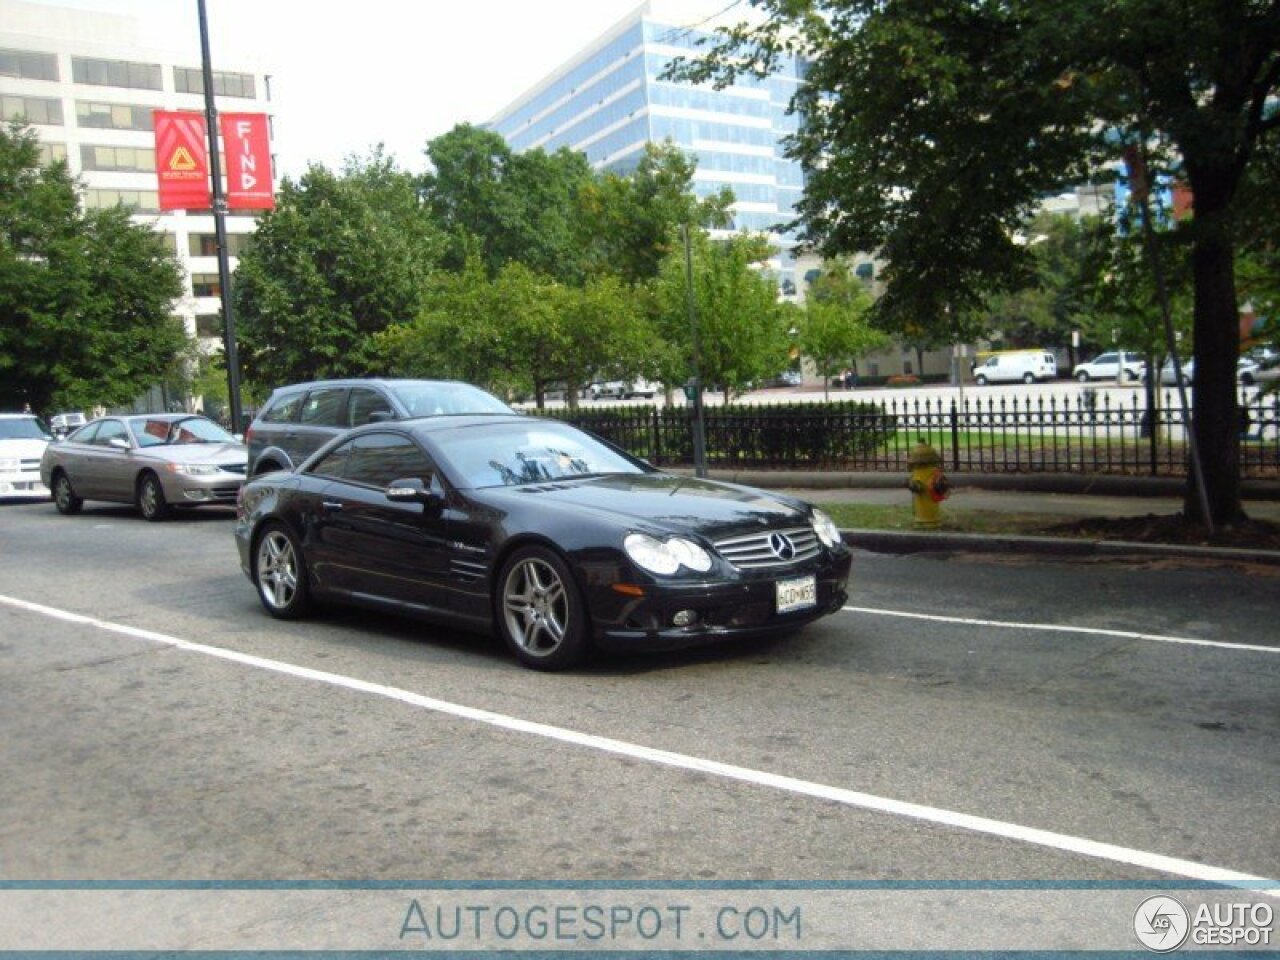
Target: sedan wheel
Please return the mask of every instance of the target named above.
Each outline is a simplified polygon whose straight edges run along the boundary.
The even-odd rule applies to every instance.
[[[978,375],[975,380],[976,384],[979,386],[985,386],[987,382],[987,378],[983,375]]]
[[[139,509],[144,519],[151,521],[157,521],[165,519],[171,512],[159,480],[154,474],[146,473],[140,481],[137,500]]]
[[[53,497],[57,510],[64,515],[73,515],[79,513],[83,505],[83,500],[75,494],[68,478],[65,474],[59,473],[54,480],[53,487]]]
[[[258,542],[253,570],[254,581],[263,605],[272,616],[282,619],[294,619],[303,615],[309,607],[309,595],[307,586],[305,565],[297,539],[283,526],[273,525],[262,534]]]
[[[1090,378],[1089,373],[1085,371],[1081,371],[1077,374],[1076,378],[1079,382],[1084,383],[1089,382]]]
[[[499,578],[499,593],[496,598],[498,623],[502,637],[523,665],[542,670],[564,669],[579,661],[587,650],[587,617],[585,607],[567,566],[559,556],[544,548],[527,547],[517,551],[506,563]]]

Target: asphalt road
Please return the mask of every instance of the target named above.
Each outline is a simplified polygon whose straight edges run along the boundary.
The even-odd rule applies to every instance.
[[[335,612],[298,624],[268,619],[237,565],[228,512],[196,513],[149,525],[127,509],[90,504],[79,518],[59,517],[48,503],[0,506],[0,880],[381,879],[1141,879],[1208,876],[1210,868],[1274,878],[1280,871],[1280,627],[1280,591],[1273,571],[1174,563],[1063,563],[1031,558],[855,556],[850,608],[788,639],[654,656],[607,657],[574,674],[542,675],[519,668],[494,641],[359,612]]]

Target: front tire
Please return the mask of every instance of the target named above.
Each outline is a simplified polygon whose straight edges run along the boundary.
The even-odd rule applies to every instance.
[[[162,486],[157,476],[151,473],[145,473],[139,482],[137,497],[137,505],[144,519],[153,522],[164,520],[170,515],[170,508],[165,497]]]
[[[287,528],[274,522],[266,528],[258,538],[254,553],[253,579],[263,606],[274,617],[287,620],[296,619],[309,612],[311,604],[305,563],[298,540]]]
[[[1086,371],[1081,371],[1076,374],[1076,379],[1081,383],[1088,383],[1090,379],[1089,373]]]
[[[565,669],[579,662],[585,655],[589,646],[589,627],[587,611],[571,572],[559,555],[544,547],[528,546],[517,550],[505,563],[497,581],[498,588],[494,599],[497,624],[503,639],[522,665],[538,670],[551,671]]]
[[[60,472],[53,478],[53,499],[57,510],[64,515],[74,515],[80,513],[84,500],[76,495],[66,474]]]
[[[987,379],[985,375],[978,375],[975,379],[976,385],[981,386],[985,386],[987,383]]]

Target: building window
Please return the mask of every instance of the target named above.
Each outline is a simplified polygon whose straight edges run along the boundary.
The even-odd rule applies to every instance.
[[[139,89],[162,90],[161,69],[158,64],[153,64],[79,57],[72,57],[73,80],[78,83],[103,86],[112,86]]]
[[[855,268],[855,275],[865,283],[870,283],[874,278],[874,265],[870,262],[860,262]]]
[[[188,238],[188,251],[190,256],[217,256],[216,235],[207,233],[191,233]],[[239,257],[245,248],[250,236],[246,234],[228,234],[226,237],[228,256]]]
[[[56,81],[60,79],[56,54],[38,52],[0,49],[0,75],[24,79]]]
[[[46,98],[11,96],[2,96],[0,100],[0,112],[5,120],[16,118],[29,124],[37,125],[63,125],[62,101],[54,98]]]
[[[77,123],[80,127],[107,129],[138,130],[150,131],[154,129],[152,108],[135,105],[77,101],[76,105]]]
[[[219,338],[223,337],[224,326],[221,315],[217,313],[196,314],[195,318],[196,332],[197,336],[203,338]]]
[[[191,275],[193,296],[198,297],[220,297],[221,293],[218,274],[196,273]]]
[[[84,193],[84,201],[87,208],[95,209],[110,208],[119,204],[131,208],[136,213],[159,213],[158,191],[106,189],[87,189]]]
[[[256,86],[254,76],[247,74],[213,71],[214,94],[222,96],[256,99]],[[202,69],[192,68],[174,67],[175,90],[180,93],[205,94]]]
[[[43,166],[48,166],[58,161],[65,161],[67,157],[67,151],[65,143],[47,142],[40,142],[38,146],[40,157],[40,164]]]
[[[82,169],[96,171],[155,172],[155,154],[153,148],[142,148],[96,145],[81,145]]]

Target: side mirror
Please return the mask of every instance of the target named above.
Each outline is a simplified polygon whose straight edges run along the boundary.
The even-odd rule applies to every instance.
[[[399,503],[411,503],[415,502],[430,506],[443,504],[443,496],[433,489],[418,478],[404,478],[392,482],[386,489],[385,494],[388,500]]]
[[[128,441],[121,437],[111,437],[108,441],[108,446],[114,449],[125,451],[130,450],[130,445]]]

